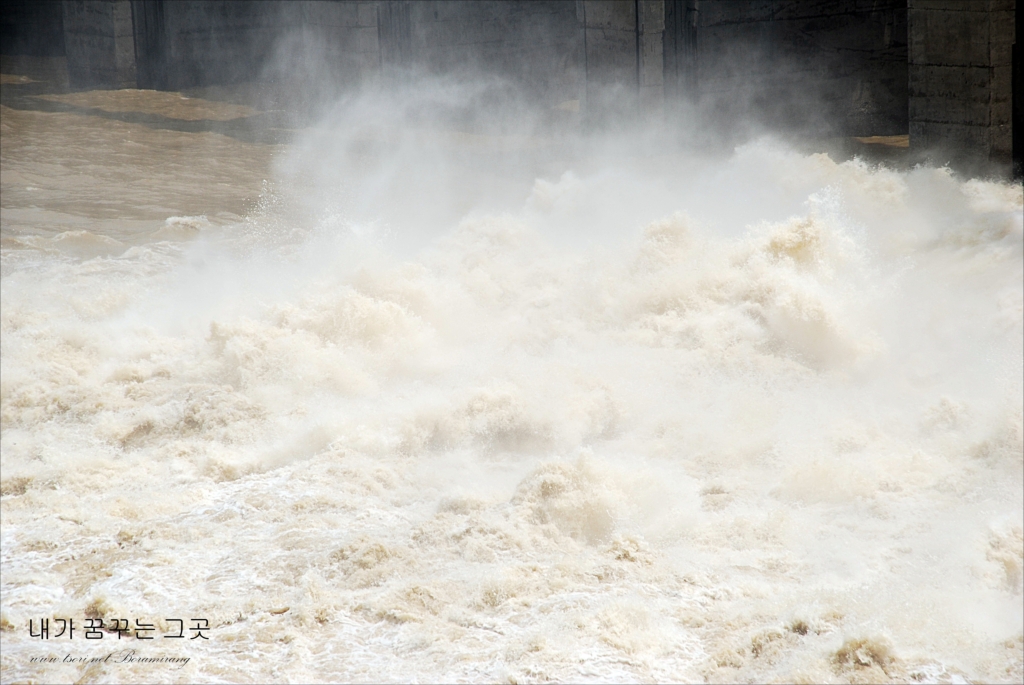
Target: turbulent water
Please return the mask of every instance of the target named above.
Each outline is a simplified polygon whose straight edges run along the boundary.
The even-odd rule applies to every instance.
[[[2,661],[4,682],[561,681],[1020,682],[1023,676],[1022,186],[957,178],[947,169],[892,170],[796,152],[765,139],[719,159],[672,153],[628,154],[612,144],[585,158],[546,139],[359,130],[343,114],[279,147],[99,115],[118,110],[188,120],[248,117],[235,106],[129,91],[77,96],[72,111],[2,110]],[[169,618],[207,618],[209,640],[72,639],[30,637],[30,619],[147,619],[166,633]],[[129,646],[145,657],[189,657],[188,663],[39,662],[37,657],[97,657]],[[547,145],[553,149],[536,168],[506,163]]]

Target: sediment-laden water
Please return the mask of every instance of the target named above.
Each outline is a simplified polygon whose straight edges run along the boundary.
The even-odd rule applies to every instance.
[[[298,135],[291,145],[263,145],[213,131],[170,130],[163,120],[224,121],[250,116],[242,106],[129,92],[65,96],[66,112],[2,108],[2,661],[4,682],[559,681],[1021,682],[1024,467],[1022,440],[1022,186],[958,178],[945,169],[890,170],[796,152],[765,138],[722,158],[554,151],[535,167],[507,161],[552,141],[418,131],[352,132],[344,116]],[[58,617],[151,622],[157,639],[54,637]],[[62,662],[127,649],[160,662]],[[29,622],[51,618],[50,640],[30,637]],[[193,618],[209,621],[208,640],[188,639]],[[185,640],[164,639],[176,617],[186,621]]]

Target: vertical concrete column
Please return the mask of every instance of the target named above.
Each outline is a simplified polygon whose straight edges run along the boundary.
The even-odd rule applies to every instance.
[[[583,25],[585,60],[585,104],[587,117],[593,120],[616,114],[624,115],[635,111],[638,97],[639,75],[639,49],[637,25],[638,6],[636,1],[608,0],[582,0],[580,10]]]
[[[1013,174],[1016,179],[1024,178],[1024,47],[1020,43],[1020,38],[1024,33],[1024,16],[1018,12],[1015,17],[1015,41],[1012,47],[1012,129],[1011,133],[1012,141]]]
[[[990,109],[989,155],[991,159],[1001,162],[1008,162],[1012,159],[1013,137],[1013,47],[1016,40],[1015,4],[1014,0],[990,0],[989,25],[989,60],[991,77],[989,91]]]
[[[663,45],[665,96],[668,101],[677,101],[681,99],[696,101],[698,96],[698,51],[697,44],[699,21],[699,0],[664,0],[664,22]]]
[[[114,50],[115,84],[120,88],[137,88],[137,72],[134,33],[132,11],[132,6],[130,0],[115,0],[112,4],[111,11],[113,28]]]
[[[979,0],[972,2],[953,0],[911,0],[909,7],[909,122],[911,146],[921,150],[936,149],[955,158],[1009,165],[1012,143],[1012,121],[1011,49],[1015,39],[1014,18],[1014,0]]]
[[[137,81],[139,89],[167,89],[169,85],[168,81],[167,46],[166,25],[163,0],[132,0],[132,16],[134,28]]]
[[[377,4],[377,20],[379,63],[384,78],[393,80],[399,74],[410,68],[413,63],[411,21],[411,8],[408,0],[383,0]]]
[[[665,89],[664,41],[666,5],[665,0],[637,0],[638,38],[638,79],[640,106],[642,112],[659,117],[664,111]]]
[[[127,0],[63,0],[63,25],[70,86],[74,87],[123,88],[135,88],[137,84],[136,56],[131,2]]]

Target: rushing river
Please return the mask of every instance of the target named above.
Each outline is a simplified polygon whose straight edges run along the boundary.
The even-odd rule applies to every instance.
[[[46,107],[2,107],[2,677],[4,682],[559,681],[1019,682],[1024,678],[1022,380],[1022,186],[959,178],[946,169],[893,170],[797,152],[765,138],[718,158],[608,142],[562,145],[552,138],[464,134],[379,122],[369,104],[351,103],[284,143],[238,135],[227,124],[258,115],[251,107],[169,93],[122,91],[37,96]],[[152,642],[108,631],[101,640],[55,635],[66,618],[140,621],[155,628]],[[155,662],[95,660],[127,648]],[[29,627],[50,618],[49,640],[31,636]],[[193,618],[208,621],[207,639],[192,639]]]

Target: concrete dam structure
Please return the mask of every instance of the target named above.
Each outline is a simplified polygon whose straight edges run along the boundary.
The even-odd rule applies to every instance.
[[[678,119],[679,102],[692,104],[721,124],[753,116],[770,127],[851,136],[910,135],[910,146],[1006,165],[1020,157],[1020,135],[1014,148],[1014,129],[1020,129],[1020,67],[1012,60],[1016,21],[1013,0],[801,0],[518,0],[481,2],[381,0],[354,0],[333,2],[106,0],[67,0],[61,3],[8,2],[3,12],[5,53],[65,54],[71,88],[138,88],[163,90],[310,75],[339,89],[365,84],[411,68],[441,75],[475,71],[506,78],[543,105],[581,111],[589,118],[624,110]]]

